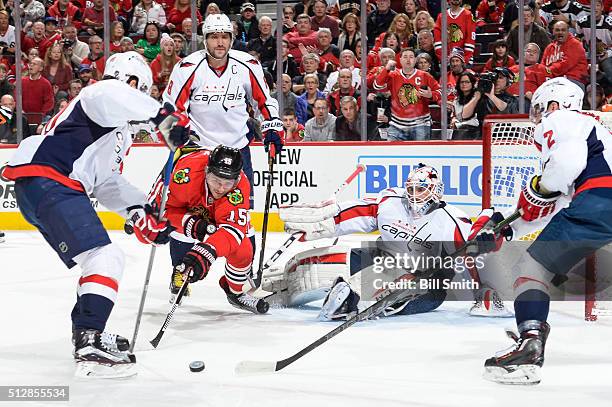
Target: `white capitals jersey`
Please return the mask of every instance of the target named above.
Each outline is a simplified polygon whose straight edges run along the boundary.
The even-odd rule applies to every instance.
[[[4,170],[2,175],[9,179],[14,180],[24,177],[43,177],[52,179],[70,188],[96,197],[105,207],[122,215],[127,216],[126,208],[135,205],[144,205],[147,201],[145,194],[127,182],[121,175],[124,158],[132,143],[132,137],[128,125],[128,120],[143,121],[155,116],[160,108],[159,103],[149,96],[114,78],[98,82],[84,88],[76,98],[62,111],[53,117],[44,128],[42,135],[28,137],[22,142]]]
[[[412,250],[433,255],[451,254],[465,242],[471,228],[471,221],[464,212],[452,206],[442,202],[438,208],[422,216],[415,216],[409,208],[404,189],[399,187],[384,190],[374,199],[368,199],[344,202],[339,204],[340,209],[335,218],[337,236],[358,232],[371,232],[379,230],[382,242],[392,252],[396,251],[394,247],[397,243],[405,249],[407,243]]]
[[[220,144],[243,149],[248,143],[246,136],[248,132],[247,122],[249,118],[247,103],[263,116],[264,121],[279,117],[277,100],[271,98],[260,63],[253,56],[241,51],[229,50],[227,65],[219,72],[209,66],[205,51],[198,51],[186,57],[174,66],[168,85],[163,95],[164,102],[169,102],[178,110],[188,112],[191,128],[200,139],[199,144],[205,147],[214,147]]]

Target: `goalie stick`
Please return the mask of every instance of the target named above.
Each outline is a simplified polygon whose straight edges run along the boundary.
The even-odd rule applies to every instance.
[[[329,332],[291,356],[282,360],[274,361],[243,361],[238,363],[235,368],[235,374],[240,375],[267,373],[272,373],[280,370],[291,364],[359,321],[366,320],[380,314],[390,305],[408,298],[413,294],[406,290],[396,290],[391,292],[379,300],[369,307],[356,314]],[[521,216],[522,211],[518,210],[498,224],[493,228],[493,232],[497,233]],[[462,252],[469,246],[475,243],[476,238],[464,243],[464,244],[448,256],[452,257]],[[420,273],[413,273],[414,279],[428,277],[436,270],[432,269],[428,269]]]

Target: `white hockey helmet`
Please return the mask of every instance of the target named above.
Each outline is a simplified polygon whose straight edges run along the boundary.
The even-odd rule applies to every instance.
[[[405,183],[406,195],[410,207],[416,215],[421,216],[425,214],[436,205],[440,202],[443,196],[444,189],[444,185],[436,169],[421,163],[410,172]]]
[[[150,94],[153,81],[152,78],[152,72],[149,66],[141,55],[134,51],[122,53],[117,53],[110,56],[105,66],[104,77],[113,77],[127,84],[130,80],[137,79],[137,89],[146,94]]]
[[[232,45],[234,40],[234,28],[228,16],[224,14],[211,14],[206,17],[202,29],[202,33],[204,37],[204,48],[207,53],[212,56],[208,50],[206,40],[208,34],[215,33],[229,33],[231,37],[230,49]]]
[[[531,101],[530,116],[530,120],[537,124],[541,119],[542,114],[547,110],[550,102],[557,102],[560,110],[580,110],[582,106],[584,94],[583,90],[577,85],[566,78],[562,77],[557,77],[544,82],[534,93]]]

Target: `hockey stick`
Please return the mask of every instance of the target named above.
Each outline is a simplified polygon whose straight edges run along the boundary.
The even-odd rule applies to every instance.
[[[156,246],[152,244],[145,279],[135,326],[132,339],[129,350],[130,353],[133,353],[138,333],[148,289],[151,274],[156,251]],[[163,179],[163,185],[162,196],[159,211],[158,220],[161,220],[165,209],[167,198],[167,193],[172,172],[175,152],[171,150],[166,164],[164,168]]]
[[[173,317],[174,313],[180,304],[183,297],[187,291],[190,275],[184,277],[183,283],[178,293],[175,298],[173,303],[171,309],[167,315],[165,320],[160,330],[154,339],[150,341],[151,345],[156,349],[165,332],[169,324]],[[178,271],[182,272],[184,269],[184,265],[180,265],[176,267]],[[183,270],[179,269],[182,266],[183,266]]]
[[[280,370],[291,364],[356,323],[376,316],[383,312],[387,307],[405,299],[412,295],[409,290],[396,290],[391,292],[364,310],[356,314],[334,329],[302,349],[290,357],[276,361],[243,361],[237,364],[235,368],[235,373],[239,375],[265,373],[272,373]],[[494,227],[493,232],[497,233],[505,227],[520,217],[522,212],[518,210],[498,224]],[[462,252],[469,246],[475,243],[476,239],[472,239],[464,244],[448,257],[453,257]],[[417,278],[425,278],[430,276],[436,269],[428,269],[420,273],[413,274],[413,280]]]

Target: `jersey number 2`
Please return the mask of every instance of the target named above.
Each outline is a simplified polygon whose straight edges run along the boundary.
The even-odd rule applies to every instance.
[[[553,140],[553,131],[551,130],[547,130],[543,135],[544,139],[547,141],[547,145],[549,149],[555,144],[555,140]]]

